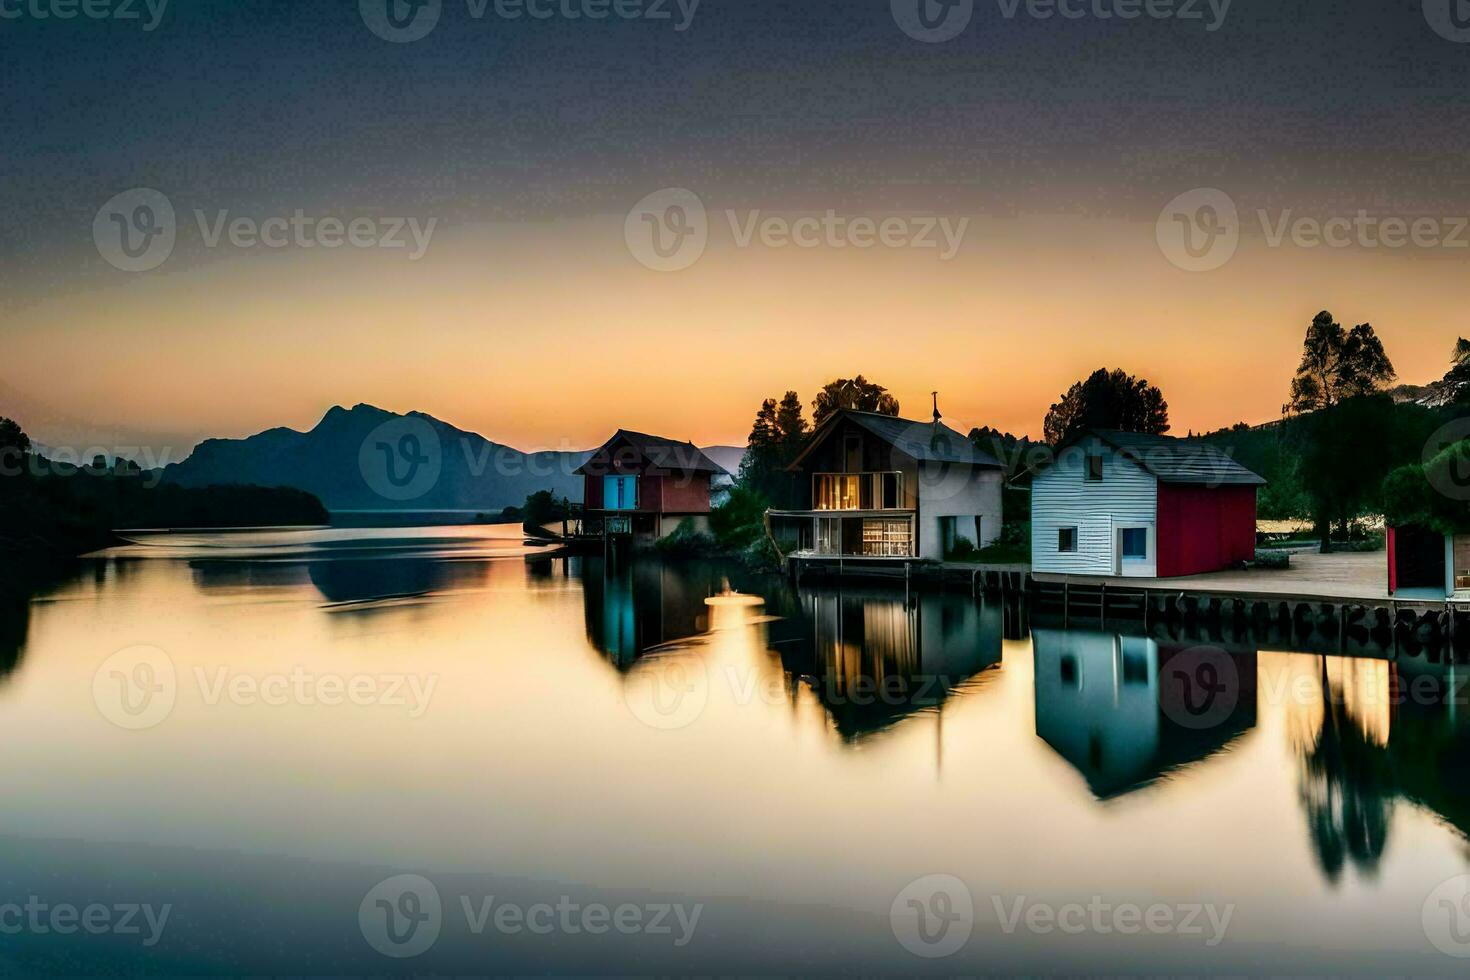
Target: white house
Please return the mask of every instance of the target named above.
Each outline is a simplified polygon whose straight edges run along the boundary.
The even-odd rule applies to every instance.
[[[1219,570],[1253,558],[1256,538],[1256,490],[1266,482],[1214,445],[1197,441],[1111,430],[1093,430],[1062,445],[1048,464],[1033,470],[1031,502],[1033,572],[1093,576],[1172,577]]]

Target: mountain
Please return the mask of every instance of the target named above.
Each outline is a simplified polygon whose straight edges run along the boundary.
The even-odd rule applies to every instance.
[[[701,448],[703,453],[729,473],[732,480],[738,477],[740,466],[746,451],[745,447],[727,446],[712,446]]]
[[[331,510],[468,510],[495,513],[508,506],[520,506],[531,493],[544,489],[578,503],[583,498],[583,479],[574,473],[592,451],[524,453],[418,412],[401,415],[361,403],[350,410],[334,406],[310,432],[277,427],[243,439],[206,439],[184,461],[164,467],[162,480],[191,488],[225,483],[294,487],[314,494]],[[744,448],[717,445],[702,451],[736,476]]]
[[[582,498],[582,479],[573,473],[591,452],[553,452],[525,453],[462,430],[423,413],[398,414],[361,403],[350,410],[334,406],[310,432],[277,427],[243,439],[207,439],[185,460],[165,467],[162,480],[186,486],[236,483],[296,487],[316,495],[331,510],[472,510],[490,512],[521,505],[528,494],[543,489],[576,501]]]

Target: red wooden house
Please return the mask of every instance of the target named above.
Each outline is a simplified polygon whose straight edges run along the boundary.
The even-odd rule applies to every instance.
[[[575,471],[584,477],[584,507],[588,530],[651,540],[671,535],[686,519],[699,531],[708,531],[711,478],[727,472],[691,443],[621,429]]]
[[[1109,430],[1095,430],[1083,434],[1057,448],[1054,461],[1035,472],[1032,481],[1032,563],[1034,572],[1088,576],[1175,577],[1225,569],[1253,559],[1256,539],[1256,492],[1265,481],[1215,446],[1205,442]]]

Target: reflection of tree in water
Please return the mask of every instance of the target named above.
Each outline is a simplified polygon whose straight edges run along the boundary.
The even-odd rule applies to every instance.
[[[73,563],[41,563],[27,566],[17,559],[10,567],[0,567],[0,682],[7,680],[18,670],[24,657],[31,620],[31,602],[34,597],[59,585],[78,573],[80,566]],[[100,574],[105,564],[97,561],[93,566],[94,575]]]
[[[22,659],[30,623],[30,595],[19,595],[0,590],[0,679],[7,679],[18,667]]]
[[[1318,863],[1329,881],[1337,882],[1349,862],[1363,874],[1375,875],[1388,838],[1396,793],[1392,757],[1387,748],[1369,735],[1359,717],[1350,710],[1342,687],[1329,679],[1326,658],[1322,658],[1319,676],[1323,719],[1312,743],[1301,748],[1301,798]]]

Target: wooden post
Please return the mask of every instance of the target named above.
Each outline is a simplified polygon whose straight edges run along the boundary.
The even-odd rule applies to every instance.
[[[1100,628],[1105,627],[1106,595],[1106,582],[1103,582],[1100,587],[1100,599],[1099,622]]]
[[[1064,581],[1064,586],[1063,590],[1064,598],[1063,623],[1063,628],[1066,629],[1069,624],[1069,589],[1070,585],[1069,581]]]

